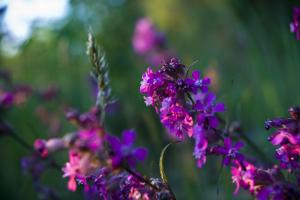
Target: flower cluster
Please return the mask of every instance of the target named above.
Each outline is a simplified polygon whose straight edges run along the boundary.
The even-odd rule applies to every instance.
[[[173,195],[166,184],[161,179],[149,179],[136,172],[136,166],[138,162],[144,161],[148,153],[147,149],[143,147],[134,147],[134,143],[136,139],[136,133],[132,130],[127,130],[123,132],[121,138],[107,133],[99,121],[100,111],[94,106],[90,111],[82,114],[73,109],[69,109],[66,114],[67,118],[70,122],[78,127],[77,131],[68,134],[61,138],[52,138],[48,140],[38,139],[34,142],[34,147],[40,159],[35,156],[34,162],[39,166],[40,161],[50,159],[52,154],[63,149],[68,149],[69,153],[69,160],[63,167],[63,177],[69,178],[68,185],[68,189],[72,191],[77,190],[78,185],[83,185],[87,199],[130,199],[137,200],[164,199],[165,196],[168,199],[173,199]],[[39,174],[43,170],[34,170]]]
[[[68,187],[71,191],[75,191],[77,187],[76,180],[82,183],[85,183],[85,187],[87,187],[86,177],[93,173],[98,169],[104,166],[113,169],[117,169],[121,167],[129,167],[134,168],[138,160],[139,161],[143,161],[147,155],[147,150],[144,148],[134,148],[133,145],[136,135],[133,130],[125,131],[122,136],[121,141],[118,137],[107,134],[99,123],[99,113],[96,108],[92,108],[89,112],[81,114],[71,108],[66,115],[70,122],[77,125],[80,129],[61,138],[52,138],[48,140],[37,139],[34,144],[35,150],[39,153],[42,158],[46,158],[52,153],[62,149],[69,149],[69,160],[63,168],[64,177],[69,177]],[[104,145],[110,147],[104,149]]]
[[[275,157],[280,161],[280,166],[282,169],[286,169],[290,171],[296,171],[300,169],[300,130],[300,107],[292,107],[289,109],[290,117],[288,118],[279,118],[265,121],[265,126],[268,130],[273,127],[277,130],[269,137],[269,141],[275,146],[277,146],[276,153]]]
[[[300,40],[300,7],[294,7],[293,14],[293,20],[290,24],[290,28],[291,32],[295,33],[296,35],[296,39],[299,40]]]
[[[240,188],[242,188],[248,191],[259,200],[280,199],[280,200],[299,199],[300,195],[300,192],[295,183],[287,181],[284,176],[280,168],[276,165],[274,165],[270,168],[266,168],[258,167],[254,164],[248,161],[243,154],[238,151],[243,147],[243,142],[238,142],[233,145],[230,138],[226,138],[222,141],[224,142],[223,146],[219,145],[211,148],[210,152],[215,155],[223,156],[223,164],[231,167],[232,182],[237,186],[233,194],[237,194]]]
[[[181,63],[177,58],[173,58],[166,62],[156,71],[154,71],[150,68],[143,74],[140,88],[140,92],[144,95],[145,102],[147,106],[153,106],[160,117],[162,123],[167,129],[171,136],[183,140],[186,136],[191,137],[195,140],[195,146],[194,155],[197,160],[198,166],[200,167],[206,162],[206,153],[208,145],[208,139],[215,137],[218,133],[217,129],[219,122],[217,115],[217,113],[225,111],[225,107],[223,103],[215,103],[216,97],[213,93],[208,90],[210,83],[210,78],[201,78],[199,70],[193,71],[191,77],[188,76],[188,70],[186,66]]]
[[[173,54],[167,49],[166,44],[166,39],[163,33],[157,31],[155,27],[151,21],[147,18],[142,18],[137,21],[133,37],[132,42],[133,47],[136,53],[140,55],[146,56],[147,60],[151,63],[157,65],[155,64],[159,64],[164,60],[170,58]]]
[[[279,168],[275,165],[269,169],[258,168],[252,164],[246,161],[239,162],[235,161],[231,168],[232,180],[236,185],[235,195],[237,193],[240,187],[241,187],[247,190],[259,200],[267,200],[272,199],[277,200],[286,200],[295,199],[295,200],[300,198],[300,192],[297,185],[290,182],[286,181],[282,173]]]
[[[94,183],[90,186],[90,190],[86,193],[87,199],[105,199],[119,199],[123,200],[130,199],[136,200],[165,199],[171,200],[175,198],[173,196],[169,190],[166,186],[161,179],[154,178],[150,178],[148,184],[137,178],[142,176],[139,174],[132,175],[132,172],[124,171],[114,171],[108,168],[104,167],[98,170],[87,178],[89,182]]]

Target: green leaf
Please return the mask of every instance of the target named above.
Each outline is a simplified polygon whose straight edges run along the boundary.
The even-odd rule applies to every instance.
[[[169,146],[170,146],[174,143],[170,143],[164,147],[160,155],[159,163],[160,175],[163,181],[163,182],[167,184],[168,183],[166,175],[164,171],[164,167],[163,163],[164,155]]]

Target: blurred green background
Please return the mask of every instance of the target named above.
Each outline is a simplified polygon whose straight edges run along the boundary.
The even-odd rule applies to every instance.
[[[18,47],[17,53],[12,54],[8,53],[5,45],[1,45],[0,68],[11,70],[14,81],[29,84],[38,89],[44,88],[51,84],[59,87],[60,96],[52,102],[43,104],[50,113],[57,115],[63,126],[57,135],[62,135],[75,129],[66,122],[63,111],[66,106],[72,106],[86,112],[94,103],[88,79],[90,64],[85,50],[88,30],[92,27],[98,42],[106,52],[110,68],[111,82],[114,96],[118,98],[117,108],[105,119],[109,133],[120,134],[123,129],[134,128],[138,133],[138,144],[147,146],[150,151],[149,159],[140,170],[148,176],[159,176],[158,162],[160,151],[169,141],[153,109],[146,107],[139,92],[139,85],[142,73],[148,65],[143,59],[135,54],[132,48],[131,40],[136,20],[144,16],[149,17],[160,30],[166,34],[170,48],[176,52],[185,64],[190,64],[196,60],[200,60],[194,67],[214,76],[216,81],[215,89],[219,100],[225,102],[228,111],[222,116],[230,121],[239,120],[247,135],[272,158],[275,149],[265,140],[270,133],[266,132],[263,125],[265,119],[280,116],[286,116],[288,107],[292,105],[299,105],[300,44],[289,30],[289,24],[292,19],[292,6],[300,5],[299,1],[226,0],[151,0],[111,0],[91,1],[69,0],[69,13],[63,19],[41,26],[34,26],[30,37]],[[227,168],[221,171],[220,160],[209,158],[208,163],[203,169],[197,169],[192,155],[193,145],[191,142],[172,146],[165,157],[165,169],[171,185],[178,199],[252,199],[244,191],[236,196],[232,194],[234,189]],[[32,186],[30,177],[22,172],[19,161],[21,157],[29,153],[8,137],[1,137],[0,142],[0,178],[0,199],[38,199]],[[17,131],[28,143],[32,143],[36,137],[48,138],[55,135],[49,131],[36,114],[36,110],[40,103],[33,100],[26,105],[12,110],[7,117]],[[44,183],[54,187],[64,199],[82,199],[80,192],[74,194],[66,190],[66,181],[59,172],[48,170],[43,179]],[[62,164],[67,155],[63,155],[60,159]],[[254,154],[247,146],[245,151]]]

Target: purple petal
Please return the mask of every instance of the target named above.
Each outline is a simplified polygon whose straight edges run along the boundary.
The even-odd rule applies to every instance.
[[[202,80],[202,84],[205,85],[209,85],[211,82],[210,78],[206,77],[205,76]]]
[[[146,148],[140,147],[138,149],[137,147],[134,153],[134,155],[136,158],[137,159],[141,161],[145,160],[148,155],[148,150]]]
[[[209,93],[208,93],[205,99],[206,104],[210,104],[213,103],[213,102],[216,98],[215,94],[211,92]]]
[[[124,145],[129,146],[133,144],[136,138],[136,134],[134,130],[127,130],[123,132],[122,135],[122,142]]]
[[[219,120],[214,116],[212,118],[211,116],[209,120],[209,124],[212,128],[216,128],[218,126],[219,122]]]
[[[120,140],[118,140],[120,139],[114,136],[107,136],[107,140],[111,147],[113,151],[118,152],[120,152],[121,144]]]
[[[214,108],[214,112],[224,112],[225,111],[225,107],[224,103],[217,103]]]
[[[229,165],[231,160],[229,156],[225,156],[224,161],[223,159],[223,164],[227,166]]]
[[[231,142],[230,138],[225,138],[224,141],[224,147],[227,148],[231,148]]]
[[[236,153],[236,159],[240,162],[242,162],[244,160],[244,156],[242,154],[238,153],[237,155]]]
[[[244,146],[244,143],[239,141],[235,144],[235,148],[238,150]]]
[[[198,70],[194,70],[192,73],[192,78],[193,76],[194,80],[198,80],[200,77],[200,71]]]
[[[220,155],[227,155],[228,153],[228,149],[222,148],[224,147],[216,146],[218,147],[214,147],[212,150],[212,152]]]
[[[112,156],[111,162],[112,160],[112,166],[115,168],[119,167],[119,165],[120,165],[122,161],[122,157],[118,155],[117,155],[113,157]]]

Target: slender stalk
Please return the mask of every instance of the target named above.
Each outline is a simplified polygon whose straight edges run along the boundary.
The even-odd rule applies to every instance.
[[[243,132],[241,130],[239,133],[240,136],[249,146],[250,147],[260,156],[260,158],[268,163],[272,163],[271,162],[263,151]]]
[[[22,138],[17,134],[14,132],[12,132],[8,135],[12,138],[22,146],[30,151],[34,151],[33,152],[35,151],[33,147],[30,145]]]

